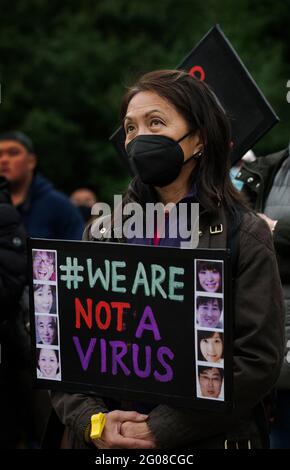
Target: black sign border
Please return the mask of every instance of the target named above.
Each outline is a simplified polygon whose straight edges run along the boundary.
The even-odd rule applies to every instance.
[[[34,388],[42,389],[55,390],[72,393],[100,392],[100,396],[121,400],[135,400],[152,403],[165,403],[177,407],[183,407],[194,408],[204,410],[214,410],[219,411],[230,410],[233,405],[233,335],[234,315],[232,299],[232,287],[231,258],[230,250],[226,249],[184,249],[168,247],[160,247],[146,246],[146,249],[173,250],[178,253],[179,258],[188,259],[188,256],[192,255],[192,262],[196,259],[222,260],[224,263],[224,330],[226,333],[224,336],[224,347],[227,352],[224,359],[224,401],[206,399],[195,397],[191,398],[181,395],[169,395],[136,391],[124,388],[120,389],[115,387],[97,386],[95,384],[71,383],[67,382],[46,380],[37,378],[35,361],[36,355],[36,342],[34,341],[36,337],[34,308],[33,285],[33,269],[32,250],[36,249],[59,250],[66,244],[72,245],[81,243],[92,244],[96,247],[96,243],[103,245],[117,246],[119,250],[122,244],[118,243],[83,241],[71,241],[29,238],[27,243],[28,249],[28,263],[30,275],[29,282],[30,320],[32,342],[31,343],[31,369]],[[141,246],[144,250],[144,245],[137,245],[125,244],[126,248],[138,251]]]

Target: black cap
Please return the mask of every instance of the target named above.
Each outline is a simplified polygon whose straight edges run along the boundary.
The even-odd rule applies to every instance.
[[[7,132],[0,134],[0,141],[3,141],[10,140],[18,142],[24,146],[28,152],[33,153],[34,153],[34,147],[31,139],[25,134],[19,131],[9,131],[11,132]]]
[[[258,87],[219,26],[217,24],[205,35],[197,45],[185,58],[177,68],[184,70],[195,77],[205,81],[212,89],[225,111],[230,120],[233,146],[231,153],[232,164],[239,160],[259,139],[277,123],[279,119]],[[124,129],[120,127],[110,138],[119,155],[128,161],[124,143],[125,139]]]

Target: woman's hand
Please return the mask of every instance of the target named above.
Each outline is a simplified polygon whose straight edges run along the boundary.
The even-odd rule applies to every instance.
[[[127,421],[121,424],[121,435],[127,438],[132,438],[144,441],[144,440],[150,442],[152,445],[151,449],[152,448],[156,448],[156,444],[153,436],[146,422],[147,421],[139,422]]]
[[[132,425],[144,424],[145,420],[147,419],[147,415],[143,415],[133,411],[132,412],[115,410],[106,414],[106,423],[101,438],[92,441],[97,448],[102,449],[120,449],[124,448],[129,449],[150,449],[156,447],[151,439],[134,436],[134,432],[127,432],[128,422]],[[126,426],[121,431],[122,426],[126,423]],[[127,435],[123,435],[124,431]]]

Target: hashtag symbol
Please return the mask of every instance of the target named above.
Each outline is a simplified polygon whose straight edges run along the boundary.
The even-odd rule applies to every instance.
[[[66,265],[60,265],[60,270],[65,272],[66,274],[61,275],[61,280],[66,281],[66,288],[71,289],[73,283],[73,288],[76,289],[78,288],[78,283],[83,281],[84,280],[83,276],[79,275],[79,271],[80,272],[84,271],[84,267],[78,264],[77,258],[66,257]]]

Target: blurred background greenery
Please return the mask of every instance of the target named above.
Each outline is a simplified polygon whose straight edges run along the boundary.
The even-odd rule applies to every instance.
[[[110,200],[113,194],[124,190],[129,178],[128,170],[107,139],[118,125],[119,105],[125,87],[131,84],[138,73],[161,68],[174,68],[215,23],[219,24],[265,95],[282,120],[254,148],[258,155],[285,148],[290,140],[289,119],[290,105],[286,100],[287,89],[286,84],[290,77],[290,1],[258,0],[38,0],[0,0],[1,14],[0,50],[0,78],[2,93],[2,102],[0,108],[0,132],[17,129],[27,132],[34,141],[41,169],[60,189],[69,192],[76,187],[88,184],[97,188],[102,200]]]

